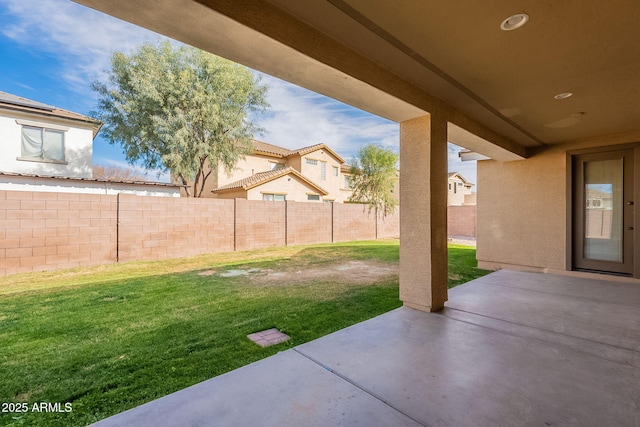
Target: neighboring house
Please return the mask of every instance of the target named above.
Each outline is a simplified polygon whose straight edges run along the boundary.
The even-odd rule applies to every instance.
[[[3,92],[0,92],[0,140],[3,156],[0,157],[0,171],[7,172],[83,178],[92,178],[92,144],[102,125],[98,120],[92,118]]]
[[[250,200],[344,202],[351,196],[349,168],[338,154],[324,144],[320,144],[292,150],[259,141],[254,141],[254,152],[238,162],[234,170],[228,173],[222,169],[210,179],[209,188],[202,192],[205,196],[209,194],[219,198],[244,198]]]
[[[92,155],[93,141],[102,126],[101,122],[90,117],[0,91],[0,142],[3,154],[0,158],[0,190],[45,191],[54,191],[84,193],[114,194],[121,192],[143,195],[179,196],[180,186],[162,183],[134,181],[117,181],[92,178]]]
[[[448,196],[447,205],[451,206],[462,205],[476,205],[476,194],[471,192],[471,190],[474,185],[468,181],[458,172],[452,172],[448,174]]]

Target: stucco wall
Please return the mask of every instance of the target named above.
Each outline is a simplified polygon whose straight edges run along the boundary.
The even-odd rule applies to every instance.
[[[477,256],[480,268],[497,268],[511,265],[566,270],[567,226],[566,212],[567,202],[567,157],[565,149],[550,149],[526,160],[509,162],[488,161],[478,161],[478,185],[481,190],[478,194],[477,217]]]
[[[324,189],[330,194],[324,197],[328,199],[333,199],[337,202],[343,202],[344,198],[340,189],[344,187],[344,177],[340,170],[340,164],[336,158],[324,150],[317,150],[302,156],[300,173]],[[321,179],[321,162],[326,162],[326,179]],[[306,159],[312,159],[317,160],[317,165],[307,164]],[[334,167],[338,167],[338,176],[334,176]]]
[[[292,174],[288,174],[254,188],[247,190],[247,200],[263,200],[263,194],[266,193],[286,194],[286,200],[292,201],[305,202],[307,201],[307,193],[318,194],[318,190],[308,184],[299,178]],[[322,196],[320,196],[320,202],[322,202]]]
[[[92,154],[93,132],[89,125],[82,127],[81,123],[70,122],[55,118],[48,118],[16,112],[10,115],[5,112],[0,112],[0,142],[2,146],[2,156],[0,156],[0,171],[19,173],[88,178],[92,177]],[[68,129],[64,132],[65,156],[66,164],[47,163],[43,162],[18,160],[21,154],[22,126],[15,120],[26,120],[45,128],[49,125],[61,126]]]
[[[229,173],[222,168],[218,172],[218,187],[220,187],[239,180],[253,175],[256,173],[265,172],[271,170],[271,164],[276,162],[285,165],[285,159],[274,158],[265,156],[252,154],[253,155],[248,155],[237,163],[233,170]]]

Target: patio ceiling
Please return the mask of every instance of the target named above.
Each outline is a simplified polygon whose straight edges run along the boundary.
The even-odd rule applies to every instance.
[[[193,0],[115,0],[107,2],[96,0],[79,0],[79,2],[382,116],[400,122],[437,110],[445,112],[450,123],[450,140],[498,159],[522,158],[537,147],[579,140],[600,138],[633,140],[640,137],[640,43],[640,27],[636,23],[640,13],[640,3],[630,0],[606,4],[591,0],[578,3],[547,0],[531,0],[515,3],[495,0],[480,2],[405,0],[401,2],[378,0],[277,0],[266,1]],[[501,31],[500,23],[515,13],[528,13],[530,21],[515,31]],[[558,100],[553,96],[570,91],[574,96]]]

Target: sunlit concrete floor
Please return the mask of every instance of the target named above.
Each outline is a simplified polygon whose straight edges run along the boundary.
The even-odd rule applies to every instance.
[[[609,281],[604,275],[601,280],[508,271],[500,271],[450,290],[449,301],[444,311],[432,314],[401,308],[104,420],[96,424],[100,426],[510,426],[640,426],[640,284]]]

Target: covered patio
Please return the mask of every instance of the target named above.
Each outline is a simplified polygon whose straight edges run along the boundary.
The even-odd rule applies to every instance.
[[[400,124],[400,297],[405,307],[105,420],[100,425],[515,425],[640,426],[640,232],[640,218],[633,205],[640,196],[640,52],[637,2],[618,2],[605,6],[593,0],[581,3],[528,0],[520,2],[453,2],[410,0],[399,2],[348,0],[157,0],[75,0],[80,3],[339,100]],[[505,269],[447,292],[447,145],[448,141],[468,149],[471,157],[486,159],[478,163],[478,260],[481,268]]]
[[[313,426],[344,425],[383,426],[488,426],[640,426],[640,288],[634,282],[603,277],[585,278],[503,270],[452,289],[446,308],[438,313],[427,313],[407,308],[401,308],[165,397],[99,422],[95,426],[204,426],[208,425]]]

